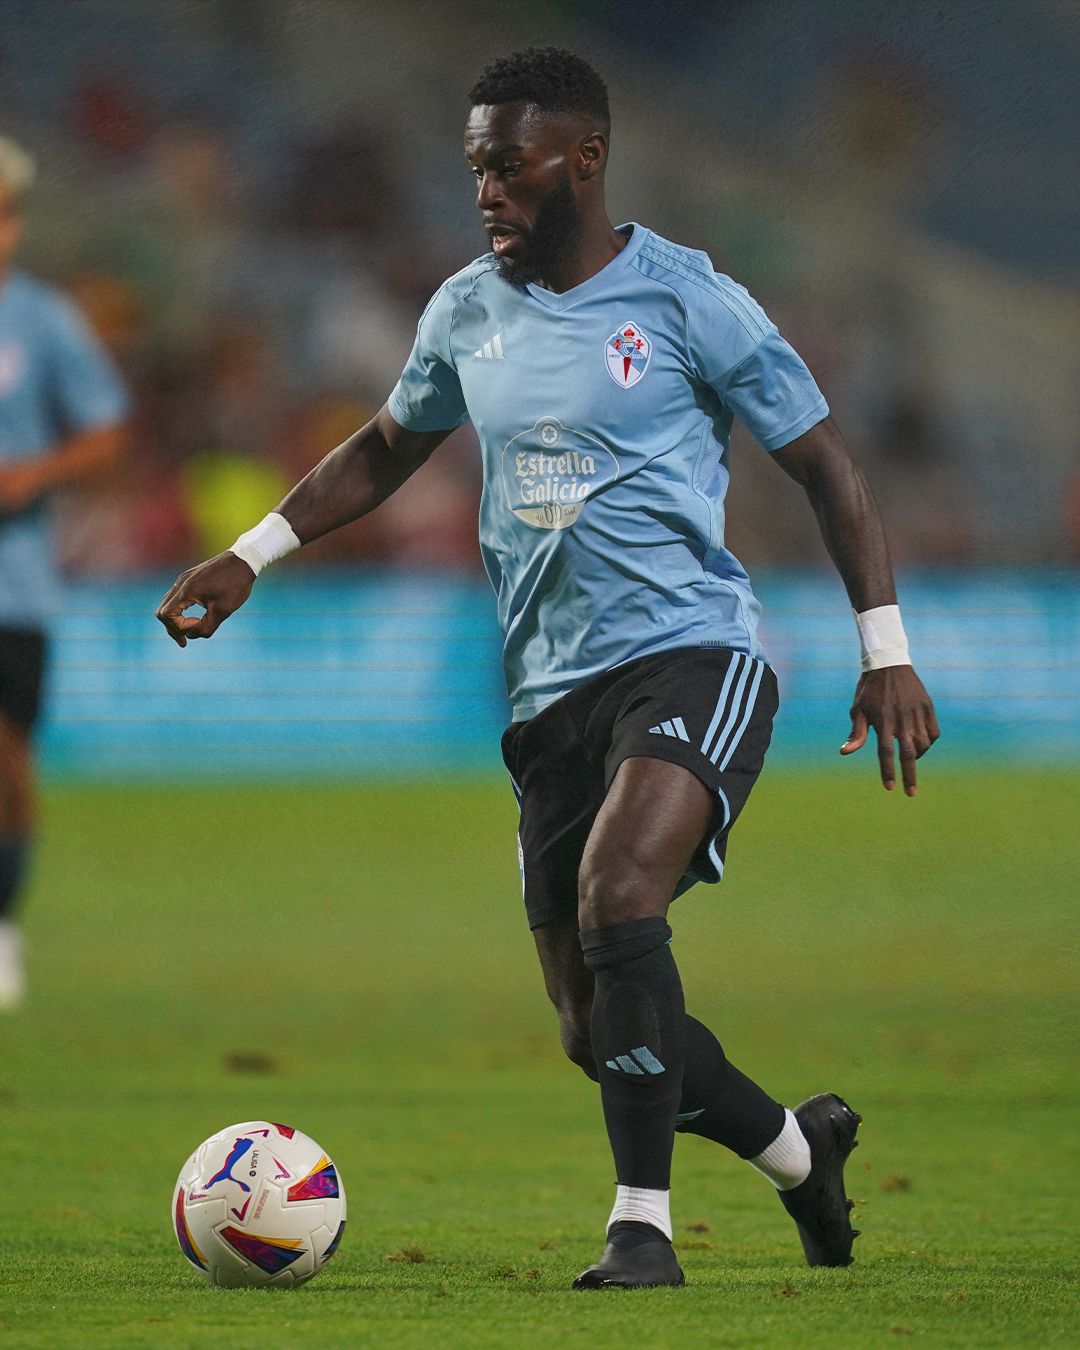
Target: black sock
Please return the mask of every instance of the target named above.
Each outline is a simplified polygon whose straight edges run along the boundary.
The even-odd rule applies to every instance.
[[[685,1054],[686,1020],[680,979],[669,945],[671,931],[664,919],[655,917],[580,932],[585,963],[596,977],[590,1029],[605,1117],[619,1184],[657,1190],[668,1190],[676,1115],[679,1109]]]
[[[680,1132],[697,1134],[720,1143],[745,1159],[756,1157],[780,1135],[785,1119],[785,1108],[728,1061],[720,1044],[712,1033],[694,1018],[686,1016],[686,1051],[682,1093],[677,1127]]]
[[[28,851],[28,840],[21,836],[0,836],[0,920],[10,919],[13,915],[14,903],[20,889]]]

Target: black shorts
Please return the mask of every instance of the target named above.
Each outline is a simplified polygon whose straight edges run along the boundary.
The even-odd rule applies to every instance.
[[[40,630],[0,626],[0,714],[23,728],[32,729],[38,718],[42,700],[44,672],[47,653],[47,640]]]
[[[714,816],[675,895],[699,881],[718,882],[722,874],[728,834],[761,771],[778,703],[775,674],[765,662],[725,648],[692,648],[663,652],[626,663],[568,693],[527,721],[511,723],[502,737],[502,753],[520,803],[519,851],[526,911],[532,929],[562,914],[576,914],[578,872],[591,826],[623,759],[645,756],[680,764],[695,774],[715,796]]]

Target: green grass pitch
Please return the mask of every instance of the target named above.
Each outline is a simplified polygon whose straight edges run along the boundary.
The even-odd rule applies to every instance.
[[[880,792],[871,759],[824,772],[768,772],[735,831],[725,883],[681,898],[673,919],[689,1008],[716,1028],[732,1058],[790,1104],[813,1091],[838,1090],[865,1113],[861,1146],[848,1168],[862,1236],[850,1270],[808,1271],[791,1224],[764,1180],[714,1145],[687,1137],[677,1142],[673,1209],[686,1289],[574,1294],[569,1280],[598,1253],[613,1181],[594,1088],[562,1059],[519,904],[512,794],[499,782],[273,788],[54,788],[46,795],[43,839],[27,921],[33,998],[23,1013],[0,1022],[0,1343],[7,1346],[720,1346],[888,1345],[907,1335],[934,1346],[1080,1343],[1075,1277],[1080,1242],[1075,1145],[1078,1101],[1076,853],[1080,779],[1067,772],[940,768],[930,758],[915,802]],[[182,1260],[169,1224],[169,1193],[182,1160],[203,1137],[233,1121],[264,1116],[299,1125],[332,1153],[348,1187],[350,1220],[339,1255],[314,1282],[293,1293],[211,1290]]]

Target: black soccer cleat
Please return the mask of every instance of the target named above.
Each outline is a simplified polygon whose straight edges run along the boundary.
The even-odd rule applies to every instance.
[[[659,1231],[639,1223],[615,1223],[609,1231],[607,1244],[600,1260],[581,1273],[573,1282],[573,1289],[625,1288],[684,1285],[684,1277],[671,1244]],[[649,1233],[656,1232],[655,1240]]]
[[[841,1267],[851,1264],[853,1239],[860,1234],[851,1226],[850,1215],[854,1203],[846,1197],[843,1173],[846,1160],[857,1145],[856,1132],[863,1118],[836,1094],[818,1094],[800,1104],[793,1113],[810,1147],[811,1169],[807,1178],[796,1188],[777,1192],[785,1208],[796,1223],[809,1266]]]

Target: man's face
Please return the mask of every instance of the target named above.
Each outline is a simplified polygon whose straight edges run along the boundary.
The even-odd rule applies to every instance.
[[[14,193],[4,185],[0,183],[0,272],[8,265],[21,239],[23,224],[23,217],[21,203]]]
[[[577,176],[571,171],[580,148],[581,127],[570,119],[555,118],[526,103],[479,105],[471,110],[465,133],[465,153],[478,183],[477,204],[483,214],[485,228],[502,277],[517,284],[543,280],[555,265],[572,250],[582,225]]]

